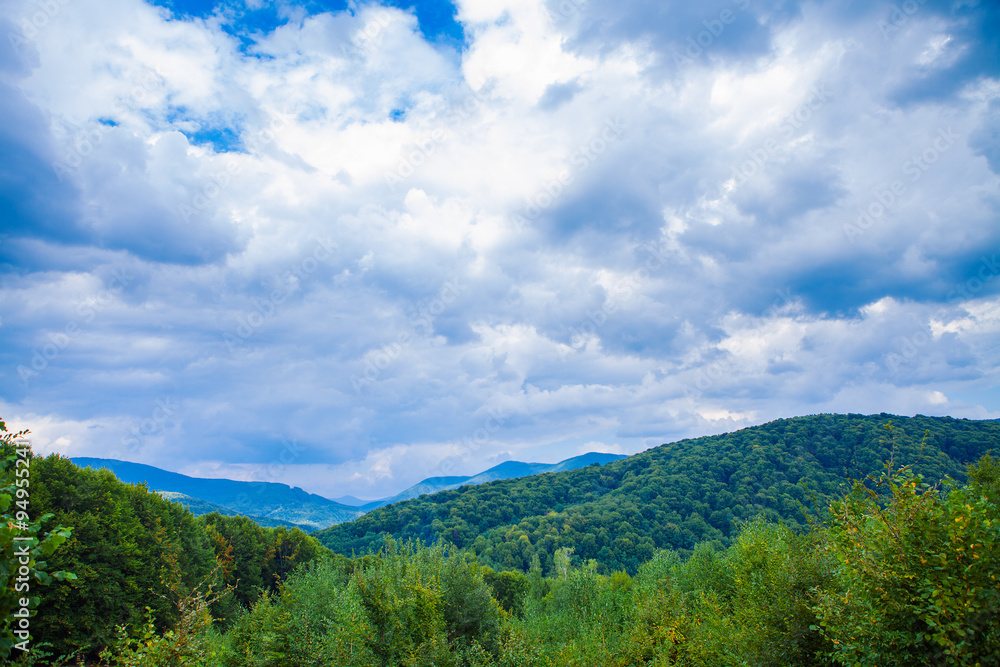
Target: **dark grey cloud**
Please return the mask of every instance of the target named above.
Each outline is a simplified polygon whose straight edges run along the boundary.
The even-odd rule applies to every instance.
[[[994,173],[1000,175],[1000,100],[991,100],[988,105],[982,126],[975,131],[970,137],[969,143],[979,154],[985,157],[990,168]]]
[[[576,94],[582,90],[582,85],[576,80],[563,83],[555,83],[548,86],[538,103],[540,109],[548,111],[556,109],[573,99]]]
[[[56,154],[48,130],[48,116],[28,99],[16,85],[30,73],[32,60],[38,57],[31,43],[22,44],[17,40],[5,39],[0,42],[0,116],[4,119],[0,132],[0,154],[5,155],[0,167],[0,232],[11,240],[34,236],[50,239],[61,238],[82,241],[85,237],[76,222],[75,215],[78,208],[78,193],[71,183],[60,181],[52,167]],[[5,35],[20,35],[21,29],[10,20],[0,17],[0,32]],[[9,240],[7,246],[0,246],[0,257],[9,265],[16,261],[8,254],[12,247]]]
[[[771,48],[772,25],[777,26],[797,16],[798,10],[794,3],[774,3],[770,6],[747,0],[732,1],[718,0],[706,3],[660,2],[641,0],[619,3],[592,0],[571,16],[578,30],[569,45],[587,52],[605,53],[625,43],[640,42],[648,44],[658,56],[660,66],[673,71],[677,66],[704,59],[727,60],[765,55]],[[549,10],[559,15],[558,3],[552,1]]]

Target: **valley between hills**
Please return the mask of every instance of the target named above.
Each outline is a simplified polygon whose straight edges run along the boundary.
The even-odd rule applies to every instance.
[[[374,509],[421,496],[464,486],[545,473],[567,471],[594,464],[601,464],[625,458],[620,454],[589,453],[552,464],[507,461],[472,476],[433,477],[423,480],[393,496],[378,500],[368,501],[348,497],[331,499],[280,483],[192,477],[146,465],[112,459],[77,457],[69,459],[79,466],[109,470],[124,483],[143,484],[167,499],[181,504],[197,516],[213,512],[228,516],[245,516],[266,527],[297,527],[310,532],[355,519]]]

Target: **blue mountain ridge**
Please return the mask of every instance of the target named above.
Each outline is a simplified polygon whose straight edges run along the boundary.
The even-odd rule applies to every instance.
[[[144,483],[152,490],[181,495],[176,499],[197,514],[208,512],[211,505],[257,520],[263,519],[272,524],[294,524],[310,531],[355,519],[373,509],[401,501],[466,485],[476,485],[493,481],[546,473],[572,470],[594,464],[601,465],[624,458],[624,455],[591,452],[553,464],[506,461],[473,476],[445,476],[428,478],[391,497],[367,502],[348,495],[338,500],[354,502],[340,502],[280,483],[239,481],[224,479],[191,477],[147,465],[111,459],[76,457],[70,460],[78,466],[108,469],[124,483]]]
[[[321,496],[281,483],[192,477],[146,465],[111,459],[77,457],[70,460],[75,464],[84,467],[108,469],[124,483],[145,483],[151,490],[178,493],[222,506],[242,515],[276,520],[296,524],[310,530],[323,528],[359,517],[365,512],[358,508],[340,504]]]
[[[476,485],[503,479],[512,479],[532,475],[572,470],[595,464],[601,465],[624,458],[626,455],[591,452],[553,464],[528,463],[517,461],[506,461],[473,476],[463,477],[436,477],[428,478],[392,497],[371,502],[361,506],[366,511],[401,501],[466,485]]]

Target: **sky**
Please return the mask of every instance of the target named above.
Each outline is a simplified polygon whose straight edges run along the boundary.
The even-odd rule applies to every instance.
[[[190,475],[279,482],[331,497],[384,498],[430,476],[473,474],[506,460],[554,462],[592,450],[630,454],[677,439],[730,431],[779,418],[834,412],[1000,418],[1000,7],[991,2],[800,2],[793,0],[475,0],[369,3],[314,0],[5,0],[0,6],[0,414],[12,427],[31,429],[36,452],[130,460]]]

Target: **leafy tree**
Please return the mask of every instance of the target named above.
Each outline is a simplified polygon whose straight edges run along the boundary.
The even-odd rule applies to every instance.
[[[506,612],[518,616],[523,616],[525,599],[528,595],[530,587],[530,581],[524,573],[516,571],[508,571],[496,572],[490,568],[484,566],[483,571],[484,581],[489,585],[492,596]]]
[[[240,516],[223,516],[214,512],[198,517],[196,521],[203,526],[209,537],[216,556],[222,564],[223,583],[233,590],[233,595],[226,597],[226,606],[218,605],[212,610],[223,619],[234,617],[240,609],[249,608],[264,593],[277,593],[281,582],[300,565],[334,555],[317,541],[299,529],[265,528],[248,518]],[[348,562],[346,558],[338,557],[340,564]]]
[[[0,628],[0,658],[7,659],[16,651],[36,650],[41,646],[33,641],[40,596],[36,595],[38,586],[51,584],[53,580],[70,581],[77,579],[74,573],[61,570],[50,572],[50,565],[42,558],[49,558],[70,537],[72,529],[60,525],[45,531],[42,526],[52,518],[52,514],[37,515],[31,494],[30,463],[33,457],[29,444],[24,438],[30,431],[9,432],[4,421],[0,420],[0,540],[0,608],[3,624]]]
[[[229,651],[224,663],[231,667],[247,665],[369,665],[383,667],[402,665],[463,665],[494,661],[503,651],[506,640],[502,625],[507,616],[489,593],[482,567],[443,545],[424,547],[389,540],[379,555],[344,569],[332,558],[291,575],[276,595],[264,595],[249,613],[238,618],[228,635]]]
[[[170,587],[177,582],[188,592],[214,569],[215,558],[207,535],[187,510],[148,491],[145,486],[121,484],[109,471],[80,468],[64,457],[55,455],[32,459],[33,500],[61,524],[75,526],[71,536],[49,560],[49,566],[74,572],[78,579],[58,583],[49,590],[39,606],[39,638],[50,643],[58,655],[86,649],[93,653],[116,642],[115,627],[138,627],[144,623],[145,608],[150,608],[160,631],[175,626],[180,617],[170,595]]]
[[[222,656],[222,647],[218,637],[210,632],[213,620],[210,610],[211,605],[232,591],[228,589],[213,593],[213,588],[218,580],[214,570],[203,582],[185,595],[180,591],[178,578],[170,588],[177,600],[178,621],[175,627],[158,636],[151,608],[146,609],[146,622],[137,638],[132,637],[125,626],[117,626],[117,638],[114,647],[105,647],[100,656],[104,664],[122,667],[214,667]]]
[[[830,586],[829,563],[815,552],[813,535],[800,535],[780,524],[770,524],[759,519],[741,526],[736,541],[718,562],[717,574],[705,576],[699,590],[714,592],[716,603],[705,613],[706,621],[692,634],[699,635],[703,644],[724,657],[725,661],[733,664],[766,666],[778,664],[817,665],[816,653],[830,647],[829,642],[813,629],[818,620],[813,607],[816,600],[816,590]],[[697,558],[692,557],[685,569],[697,567]]]
[[[873,489],[859,482],[845,498],[834,504],[825,549],[836,561],[837,587],[824,593],[817,607],[823,632],[835,645],[829,656],[844,665],[971,665],[1000,663],[1000,589],[997,582],[1000,575],[1000,488],[997,461],[987,456],[969,471],[970,484],[961,487],[949,479],[942,488],[927,484],[907,466],[895,470],[890,464],[884,474],[870,479]]]
[[[303,665],[320,667],[348,665],[359,667],[377,667],[381,664],[370,647],[373,640],[374,629],[368,619],[357,590],[348,583],[348,575],[342,567],[331,559],[322,559],[295,572],[285,581],[277,594],[265,594],[255,603],[250,611],[239,616],[226,636],[226,648],[221,663],[227,667],[296,667]]]

